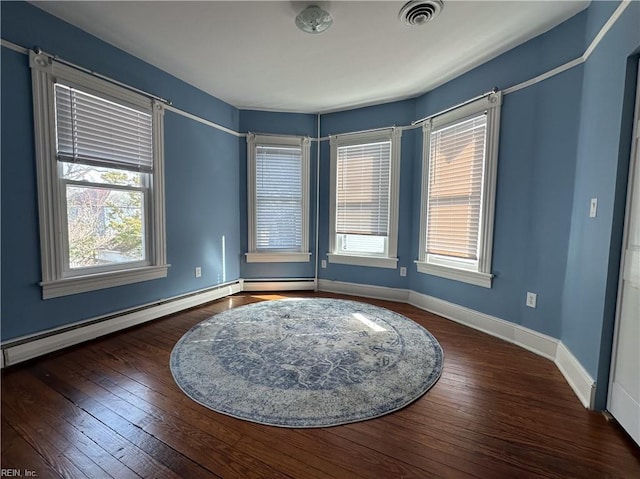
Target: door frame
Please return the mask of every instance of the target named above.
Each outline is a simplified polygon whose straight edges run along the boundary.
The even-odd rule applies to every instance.
[[[633,185],[635,177],[635,170],[640,167],[640,161],[636,161],[639,154],[637,150],[640,149],[640,60],[637,64],[635,105],[633,120],[632,139],[627,186],[623,232],[617,294],[612,347],[610,364],[606,408],[608,409],[611,402],[611,397],[613,389],[614,376],[617,360],[619,337],[623,279],[626,256],[626,249],[629,233],[629,227],[631,212],[631,203],[633,191]],[[640,194],[639,190],[636,194]]]

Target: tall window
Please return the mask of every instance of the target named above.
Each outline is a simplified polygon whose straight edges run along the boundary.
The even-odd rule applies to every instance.
[[[396,268],[399,166],[401,131],[394,129],[331,137],[331,189],[330,262],[368,266]]]
[[[310,260],[308,234],[309,182],[309,158],[310,142],[309,138],[292,137],[258,136],[251,134],[247,136],[248,150],[248,181],[249,251],[246,256],[248,262],[305,262]]]
[[[53,61],[48,57],[31,53],[34,104],[43,272],[43,297],[48,298],[157,278],[166,276],[166,265],[162,176],[162,109],[148,98]]]
[[[417,263],[418,271],[487,287],[491,286],[491,264],[495,186],[496,176],[499,121],[501,93],[494,93],[484,98],[434,118],[425,123],[423,130],[423,179],[420,250],[420,256]]]

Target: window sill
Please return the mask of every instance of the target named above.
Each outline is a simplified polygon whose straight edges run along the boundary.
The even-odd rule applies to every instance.
[[[145,281],[167,277],[167,272],[169,265],[163,265],[161,266],[150,266],[133,269],[86,275],[67,278],[41,283],[43,295],[43,299],[47,299],[70,295]]]
[[[344,264],[351,265],[373,267],[393,269],[397,268],[398,258],[390,258],[366,256],[350,255],[328,253],[329,264],[330,263]]]
[[[417,271],[421,273],[428,274],[475,285],[491,289],[492,285],[493,274],[467,270],[456,268],[437,265],[419,261],[415,261],[417,267]]]
[[[310,260],[311,253],[305,252],[281,252],[275,253],[245,253],[247,263],[274,263],[297,262],[309,262]]]

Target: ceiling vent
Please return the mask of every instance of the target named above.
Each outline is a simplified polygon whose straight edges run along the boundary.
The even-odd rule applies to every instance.
[[[443,2],[440,0],[413,0],[406,3],[401,9],[399,13],[399,18],[405,25],[412,26],[422,25],[428,22],[437,16],[443,8]]]

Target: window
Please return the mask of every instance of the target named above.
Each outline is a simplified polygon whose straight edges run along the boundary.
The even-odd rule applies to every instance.
[[[330,245],[329,262],[336,263],[391,268],[397,268],[397,247],[399,171],[401,130],[393,128],[386,130],[331,136],[331,168]]]
[[[151,99],[52,60],[47,56],[30,52],[32,74],[41,242],[43,299],[50,298],[165,277],[167,273],[164,220],[163,181],[163,109]]]
[[[258,136],[250,133],[247,137],[248,149],[248,240],[249,250],[246,256],[247,262],[308,262],[310,258],[308,235],[309,183],[309,162],[310,138],[294,137]]]
[[[491,288],[492,276],[491,265],[494,206],[501,93],[497,92],[431,119],[423,125],[423,175],[420,238],[420,255],[417,264],[417,271]]]

